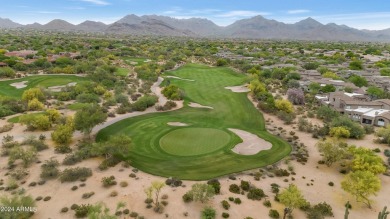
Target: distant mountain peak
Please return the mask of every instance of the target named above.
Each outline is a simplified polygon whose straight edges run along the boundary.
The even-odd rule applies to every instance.
[[[310,17],[307,18],[296,23],[294,24],[298,26],[312,27],[316,27],[323,26],[323,24],[314,19]]]

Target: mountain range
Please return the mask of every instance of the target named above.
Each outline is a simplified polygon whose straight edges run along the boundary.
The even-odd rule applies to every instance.
[[[200,18],[178,19],[165,16],[153,15],[135,16],[137,15],[128,15],[113,23],[108,25],[101,22],[88,21],[75,25],[63,20],[57,19],[43,25],[36,23],[25,25],[18,24],[8,19],[0,18],[0,28],[13,29],[26,29],[60,31],[95,32],[103,33],[114,34],[151,35],[152,36],[177,36],[219,38],[263,39],[281,39],[304,40],[352,41],[379,41],[390,42],[390,29],[373,31],[369,30],[359,30],[343,25],[339,25],[332,23],[324,25],[310,17],[293,24],[288,24],[274,20],[270,20],[260,16],[239,20],[230,25],[223,27],[217,25],[211,21],[206,19]]]

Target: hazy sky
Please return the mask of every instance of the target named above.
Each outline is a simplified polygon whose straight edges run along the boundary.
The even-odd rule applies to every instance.
[[[181,18],[197,17],[210,19],[219,25],[225,26],[230,24],[239,19],[252,17],[257,15],[261,15],[268,19],[273,19],[287,23],[294,23],[307,17],[311,17],[324,24],[331,23],[342,24],[361,29],[381,29],[390,28],[390,0],[190,0],[72,0],[0,0],[1,4],[0,11],[0,17],[7,18],[19,23],[26,24],[37,22],[43,24],[57,18],[66,20],[74,24],[80,23],[86,20],[101,21],[108,24],[116,21],[128,14],[145,15],[155,14]]]

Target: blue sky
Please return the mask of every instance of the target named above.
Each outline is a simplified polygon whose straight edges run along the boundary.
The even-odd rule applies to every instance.
[[[2,6],[0,9],[0,17],[5,18],[9,18],[14,21],[24,24],[36,22],[44,24],[55,18],[63,19],[75,24],[88,20],[101,21],[108,24],[116,21],[128,14],[145,15],[155,14],[181,18],[198,17],[207,18],[219,25],[224,26],[228,25],[239,19],[252,17],[257,15],[261,15],[269,19],[273,19],[287,23],[294,23],[307,17],[311,17],[324,24],[331,23],[342,24],[361,29],[381,29],[390,28],[390,0],[0,0]]]

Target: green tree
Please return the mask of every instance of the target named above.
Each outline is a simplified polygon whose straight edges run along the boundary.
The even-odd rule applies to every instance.
[[[84,133],[88,138],[90,134],[94,126],[95,126],[104,122],[107,118],[107,114],[103,112],[103,110],[99,105],[95,104],[88,104],[76,113],[74,119],[75,129],[80,131]]]
[[[0,202],[1,206],[4,206],[15,209],[14,211],[10,211],[4,212],[4,210],[1,214],[1,218],[6,219],[21,219],[30,218],[30,212],[22,210],[16,210],[18,208],[23,207],[28,207],[32,208],[36,207],[36,204],[33,198],[29,195],[20,195],[16,194],[11,196],[4,195],[0,196]]]
[[[48,130],[51,126],[51,124],[49,119],[50,118],[45,115],[37,114],[39,115],[30,114],[24,115],[20,116],[19,121],[22,124],[26,125],[28,130],[37,130],[35,129],[42,130]]]
[[[215,219],[216,215],[216,210],[211,207],[205,207],[202,211],[202,213],[201,218],[204,219]]]
[[[163,207],[160,204],[159,198],[162,189],[165,185],[165,182],[155,181],[154,181],[150,184],[152,185],[144,190],[147,195],[147,198],[151,200],[155,206],[154,210],[157,212],[162,212]],[[153,195],[154,193],[154,197],[153,199]]]
[[[375,133],[375,134],[378,138],[377,137],[376,141],[381,143],[390,144],[390,125],[385,126],[387,127],[382,127],[378,129]]]
[[[309,92],[313,95],[319,94],[318,93],[321,89],[321,87],[319,83],[313,82],[309,84],[308,89],[309,87]]]
[[[281,111],[288,113],[292,113],[294,112],[294,108],[293,105],[290,101],[282,99],[283,100],[276,100],[275,103],[276,108]]]
[[[379,177],[374,174],[374,173],[367,171],[363,171],[357,170],[359,171],[355,171],[348,174],[341,183],[342,189],[349,193],[355,197],[356,201],[361,202],[365,204],[370,208],[371,208],[371,201],[368,196],[375,195],[379,191],[381,187],[381,183]]]
[[[41,89],[39,88],[31,88],[26,90],[25,90],[22,95],[22,100],[28,102],[34,99],[38,99],[40,101],[44,101],[45,99],[45,97]]]
[[[190,196],[191,196],[193,201],[200,201],[201,203],[205,203],[209,201],[215,194],[214,186],[203,183],[197,183],[193,185],[192,186],[191,190],[186,193]]]
[[[343,127],[347,129],[350,133],[350,138],[360,139],[364,137],[365,133],[365,131],[363,127],[359,124],[353,121],[349,118],[345,116],[339,116],[341,117],[333,118],[333,119],[330,125],[332,128],[337,127]]]
[[[321,91],[324,93],[328,93],[337,91],[336,90],[336,87],[334,85],[328,84],[326,85],[322,87],[321,86]]]
[[[350,134],[349,130],[345,127],[339,126],[340,127],[335,127],[331,128],[329,133],[331,137],[332,136],[338,138],[349,138]]]
[[[259,81],[258,79],[254,79],[256,80],[252,80],[249,85],[249,89],[251,90],[252,94],[257,95],[259,93],[266,92],[266,88],[264,84]]]
[[[371,150],[366,148],[360,147],[350,147],[348,150],[352,155],[351,167],[352,171],[368,171],[374,174],[380,174],[385,172],[386,168],[384,164],[382,159]]]
[[[367,86],[368,84],[368,80],[367,82],[366,78],[356,75],[352,75],[348,80],[354,84],[355,86],[360,87]]]
[[[88,210],[88,216],[87,214],[88,219],[117,219],[118,217],[113,214],[110,213],[110,210],[104,203],[100,202],[96,204],[91,206],[90,207]],[[115,212],[118,212],[120,209],[125,207],[125,203],[123,202],[119,202],[116,207]]]
[[[28,105],[27,106],[28,110],[35,111],[41,110],[44,109],[44,104],[40,102],[37,98],[33,98],[32,100],[28,101]]]
[[[51,135],[53,141],[58,145],[63,145],[63,144],[67,145],[71,142],[73,135],[74,129],[71,125],[65,124],[61,124],[56,127],[55,131],[52,132]]]
[[[108,141],[101,143],[99,143],[97,151],[98,149],[98,153],[102,155],[107,159],[112,158],[110,157],[115,157],[124,159],[125,156],[128,155],[131,149],[132,145],[132,141],[130,137],[126,135],[122,134],[118,135],[115,135],[110,137]]]
[[[175,85],[171,84],[167,86],[161,91],[161,92],[164,96],[171,100],[181,100],[182,98],[181,90]]]
[[[54,109],[47,109],[45,113],[48,116],[49,120],[52,124],[54,123],[58,123],[61,117],[61,113],[58,110]]]
[[[336,79],[340,79],[340,78],[336,73],[329,71],[325,73],[321,76],[324,78],[330,78],[336,80]]]
[[[305,199],[296,185],[292,184],[290,184],[289,187],[282,191],[278,196],[279,199],[281,203],[285,205],[288,210],[288,212],[291,216],[292,211],[296,208],[299,208],[308,205],[308,203]]]
[[[323,160],[327,166],[331,166],[332,164],[341,160],[344,159],[347,154],[347,144],[338,140],[330,138],[328,138],[328,139],[317,142],[316,146],[323,157]]]
[[[362,61],[358,60],[353,60],[355,61],[350,62],[349,67],[351,70],[361,70],[363,69],[363,65]]]
[[[366,92],[370,96],[374,99],[384,98],[385,97],[385,93],[384,90],[378,87],[373,86],[369,86]]]

